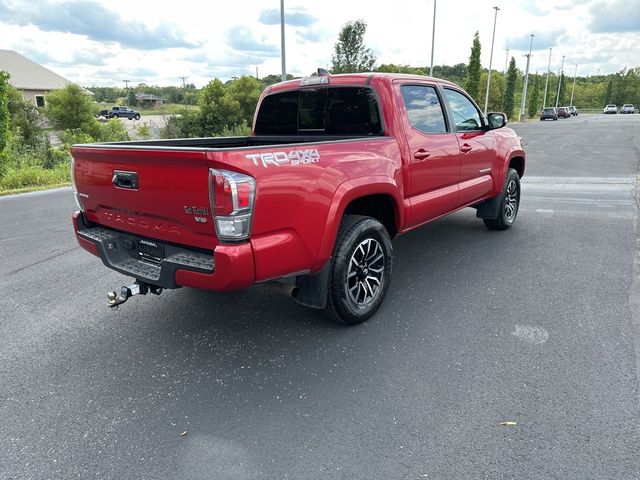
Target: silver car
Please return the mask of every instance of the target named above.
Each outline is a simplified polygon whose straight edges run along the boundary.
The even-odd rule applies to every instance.
[[[617,106],[614,104],[609,104],[604,107],[603,113],[608,114],[617,114]]]
[[[627,113],[631,114],[635,113],[635,108],[633,104],[624,104],[621,109],[621,113],[623,114],[627,114]]]

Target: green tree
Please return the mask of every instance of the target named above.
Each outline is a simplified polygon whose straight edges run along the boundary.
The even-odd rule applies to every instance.
[[[534,117],[538,115],[540,91],[540,83],[539,76],[536,74],[532,80],[531,85],[531,93],[529,98],[528,113],[529,117]]]
[[[347,73],[368,72],[373,70],[376,62],[376,58],[372,50],[366,47],[364,43],[364,36],[366,31],[367,25],[362,19],[346,23],[341,30],[337,42],[334,47],[334,53],[332,57],[332,73]]]
[[[502,102],[502,98],[505,86],[505,79],[503,74],[493,70],[491,77],[488,105],[488,112],[497,111],[501,111]],[[479,95],[483,102],[479,104],[484,105],[484,100],[486,93],[486,87],[488,75],[488,72],[483,72],[481,76],[479,94]]]
[[[559,78],[560,86],[559,90],[556,90],[556,95],[557,105],[560,106],[564,106],[565,102],[565,90],[566,84],[565,79],[564,72],[561,72],[561,74]],[[556,87],[557,89],[557,84]]]
[[[19,136],[24,144],[31,146],[35,146],[42,142],[42,129],[38,123],[38,110],[32,102],[23,100],[21,93],[13,87],[9,87],[9,101],[8,105],[10,118],[10,129],[13,135]]]
[[[219,79],[215,79],[202,89],[199,100],[200,112],[200,135],[205,136],[211,136],[217,134],[222,131],[225,126],[231,126],[239,124],[242,120],[242,109],[238,100],[233,98],[227,94],[225,85]]]
[[[129,90],[127,94],[127,105],[131,107],[138,106],[138,102],[136,96],[136,91],[133,89],[129,89]]]
[[[0,70],[0,174],[2,171],[6,157],[6,152],[5,152],[10,132],[9,96],[9,87],[10,89],[9,81],[10,75],[6,72]]]
[[[243,120],[247,125],[251,125],[257,104],[261,91],[261,85],[253,76],[243,76],[231,82],[226,88],[226,93],[232,100],[237,102],[240,108],[241,121]],[[231,127],[231,124],[226,125]]]
[[[507,76],[506,85],[503,96],[502,109],[510,120],[513,116],[513,112],[515,104],[515,92],[518,73],[516,67],[515,59],[512,57],[510,61]]]
[[[46,113],[56,129],[61,130],[79,130],[85,133],[89,134],[95,138],[99,137],[100,126],[95,117],[95,108],[92,103],[91,97],[84,92],[80,87],[74,84],[69,84],[64,88],[50,93],[47,97],[47,104]]]
[[[476,30],[473,40],[467,73],[467,78],[465,84],[465,88],[468,94],[472,96],[480,104],[479,90],[481,75],[481,61],[480,63],[481,46],[479,38],[479,32]]]
[[[603,99],[603,107],[610,103],[613,96],[613,79],[609,78]]]

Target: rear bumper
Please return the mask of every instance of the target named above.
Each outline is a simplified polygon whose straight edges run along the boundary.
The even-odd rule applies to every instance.
[[[250,243],[219,245],[211,252],[204,251],[167,243],[152,239],[90,224],[86,221],[81,212],[76,212],[73,217],[76,236],[81,247],[100,258],[107,267],[146,283],[165,288],[176,288],[184,286],[217,291],[234,290],[250,287],[255,283],[255,271],[253,251]],[[140,252],[138,245],[140,239],[158,245],[163,251],[162,258],[155,258]]]

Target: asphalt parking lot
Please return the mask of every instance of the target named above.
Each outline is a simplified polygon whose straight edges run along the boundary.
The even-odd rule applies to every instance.
[[[184,289],[133,299],[115,313],[106,307],[106,292],[128,282],[77,246],[69,219],[75,206],[69,189],[0,199],[0,479],[581,479],[640,479],[639,371],[640,367],[640,264],[636,186],[640,157],[640,116],[581,116],[562,121],[515,124],[529,155],[517,225],[507,232],[490,232],[467,209],[395,240],[394,280],[378,316],[355,328],[337,327],[319,313],[299,306],[267,286],[227,295]]]

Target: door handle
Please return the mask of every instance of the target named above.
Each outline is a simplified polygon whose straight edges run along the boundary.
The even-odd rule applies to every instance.
[[[430,152],[427,151],[423,149],[420,149],[414,153],[414,159],[419,160],[417,161],[422,161],[426,159],[430,156]]]
[[[467,153],[471,151],[472,149],[472,147],[468,144],[464,143],[460,148],[461,152],[463,153]]]

